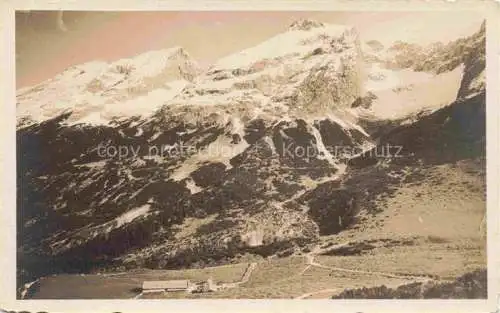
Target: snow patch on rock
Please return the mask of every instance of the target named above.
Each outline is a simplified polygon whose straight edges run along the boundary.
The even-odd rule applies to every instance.
[[[128,211],[119,216],[115,219],[117,223],[115,227],[117,228],[121,227],[126,224],[130,223],[134,220],[144,215],[149,212],[150,208],[150,204],[147,204]]]

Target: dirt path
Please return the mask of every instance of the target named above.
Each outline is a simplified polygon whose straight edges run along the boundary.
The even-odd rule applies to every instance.
[[[256,268],[257,264],[256,262],[252,262],[254,263],[250,263],[249,265],[242,276],[241,280],[237,282],[228,283],[224,283],[221,285],[221,289],[234,288],[240,285],[245,283],[249,280],[251,275],[255,268]]]
[[[246,270],[239,284],[247,283],[252,273],[255,269],[258,263],[254,262],[250,264]]]
[[[383,276],[386,277],[404,279],[411,279],[424,281],[428,281],[430,278],[425,276],[408,274],[398,274],[387,272],[371,271],[357,270],[339,267],[326,266],[315,261],[315,256],[330,250],[340,248],[350,244],[349,240],[345,242],[331,246],[325,249],[321,249],[318,245],[314,248],[310,252],[305,255],[306,261],[308,266],[314,266],[322,268],[329,269],[333,271],[338,271],[363,274]],[[307,267],[302,271],[305,272]]]
[[[391,278],[395,278],[405,280],[409,282],[426,282],[432,280],[432,279],[428,277],[409,274],[397,274],[386,272],[373,271],[355,270],[346,268],[327,266],[319,263],[315,261],[315,256],[325,251],[317,246],[310,252],[305,255],[306,260],[307,264],[305,268],[298,274],[300,275],[304,274],[311,266],[332,270],[330,271],[337,271],[353,273],[361,274],[382,276]],[[342,290],[337,288],[335,289],[323,289],[312,292],[305,293],[295,298],[296,299],[304,299],[312,296],[316,294],[335,292]],[[344,246],[348,244],[348,242],[330,247],[329,246],[328,250],[339,247]]]
[[[314,256],[310,256],[306,259],[308,259],[308,265],[314,266],[322,268],[329,269],[333,271],[338,271],[354,273],[372,275],[382,276],[386,277],[404,279],[411,279],[425,281],[427,281],[431,278],[427,277],[408,274],[397,274],[386,272],[356,270],[344,268],[327,266],[321,264],[314,261]]]

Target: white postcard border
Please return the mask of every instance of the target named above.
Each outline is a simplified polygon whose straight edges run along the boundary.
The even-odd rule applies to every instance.
[[[0,137],[3,145],[0,149],[0,173],[2,177],[1,190],[0,222],[0,309],[37,312],[44,311],[52,313],[59,312],[227,312],[316,312],[324,311],[373,312],[407,312],[411,311],[462,312],[492,312],[496,310],[499,284],[500,253],[499,249],[500,235],[499,193],[500,189],[499,137],[500,107],[499,96],[500,78],[499,55],[500,39],[499,4],[492,1],[365,1],[360,0],[342,1],[266,1],[262,0],[246,1],[165,1],[139,0],[109,1],[81,0],[54,1],[46,0],[18,1],[2,2],[1,30],[2,36],[1,88],[2,116]],[[16,300],[15,284],[16,280],[16,221],[15,128],[16,115],[15,108],[15,45],[14,12],[20,10],[129,10],[194,10],[227,10],[326,11],[417,11],[440,10],[448,11],[475,10],[486,13],[487,21],[487,174],[488,242],[487,246],[488,262],[488,300],[297,300]]]

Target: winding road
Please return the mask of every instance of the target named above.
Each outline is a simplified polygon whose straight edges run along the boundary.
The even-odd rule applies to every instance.
[[[373,275],[404,280],[408,282],[402,284],[413,282],[427,282],[433,280],[433,279],[429,277],[409,274],[398,274],[387,272],[360,270],[358,270],[340,267],[336,267],[324,265],[314,260],[316,256],[329,250],[348,245],[349,242],[344,243],[331,246],[326,249],[322,249],[318,246],[317,246],[304,256],[306,260],[306,266],[299,272],[292,276],[302,276],[306,271],[312,267],[316,267],[331,270],[332,272],[336,271],[368,275]],[[224,283],[218,286],[218,289],[236,288],[245,283],[248,282],[253,272],[257,267],[258,263],[254,262],[248,265],[240,280],[236,282]],[[327,288],[305,293],[294,298],[297,299],[305,299],[323,293],[332,294],[343,290],[346,288]],[[139,299],[142,295],[141,293],[133,298]]]
[[[251,275],[255,268],[256,268],[257,264],[256,262],[252,262],[254,263],[250,263],[249,265],[242,276],[241,280],[237,282],[227,283],[225,283],[221,284],[221,289],[232,288],[236,287],[247,282],[248,282],[249,279]]]
[[[372,275],[408,280],[408,282],[426,282],[432,280],[432,279],[428,277],[408,274],[397,274],[386,272],[372,271],[356,270],[339,267],[333,267],[324,265],[319,263],[315,261],[315,256],[321,253],[332,249],[341,247],[349,244],[348,242],[337,245],[332,246],[327,249],[321,250],[318,246],[308,253],[305,256],[307,264],[305,268],[300,272],[300,276],[301,275],[306,272],[309,268],[314,266],[317,267],[331,270],[332,272],[335,271]],[[334,289],[323,289],[312,292],[304,293],[294,298],[296,299],[303,299],[308,298],[316,294],[340,292],[344,288],[336,288]]]

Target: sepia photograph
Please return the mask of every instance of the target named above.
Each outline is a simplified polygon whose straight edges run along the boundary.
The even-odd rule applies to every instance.
[[[487,83],[487,35],[491,30],[484,10],[464,10],[451,13],[443,10],[412,11],[202,10],[164,11],[28,10],[15,10],[15,148],[15,195],[11,193],[15,223],[16,251],[9,252],[16,265],[16,300],[92,300],[224,299],[409,300],[487,300],[490,289],[487,246],[489,193],[487,176],[498,170],[487,165],[486,94],[495,85]]]

